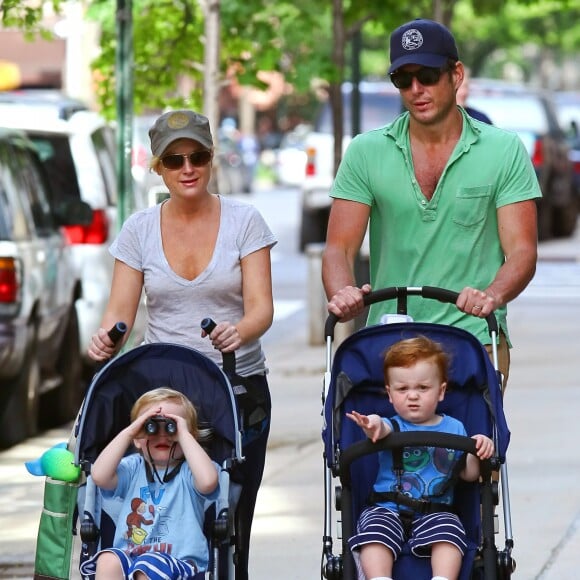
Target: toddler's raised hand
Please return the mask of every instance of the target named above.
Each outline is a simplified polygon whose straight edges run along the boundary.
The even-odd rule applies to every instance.
[[[362,428],[366,436],[374,442],[388,434],[385,423],[384,423],[379,415],[373,414],[367,416],[354,411],[350,412],[345,415],[355,422],[358,426]]]

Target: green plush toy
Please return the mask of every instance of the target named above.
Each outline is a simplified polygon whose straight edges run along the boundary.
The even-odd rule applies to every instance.
[[[81,471],[80,467],[74,464],[74,454],[68,450],[66,443],[59,443],[42,454],[40,458],[25,463],[26,468],[32,475],[43,476],[47,476],[53,479],[68,482],[74,482],[79,479]]]

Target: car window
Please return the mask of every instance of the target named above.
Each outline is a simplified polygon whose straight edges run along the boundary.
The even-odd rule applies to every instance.
[[[361,132],[363,132],[383,126],[389,123],[402,112],[402,106],[400,97],[398,93],[384,92],[365,93],[361,91],[360,96],[361,106],[360,125]],[[319,118],[316,124],[316,131],[322,133],[332,133],[332,113],[330,104],[328,101],[323,107]],[[351,136],[352,124],[351,93],[343,94],[344,130],[344,135]]]
[[[39,236],[47,236],[52,234],[55,230],[55,225],[53,220],[50,206],[47,197],[47,184],[44,172],[40,164],[33,155],[21,149],[14,158],[16,169],[21,177],[23,186],[22,191],[22,195],[27,195],[27,202],[24,206],[30,208],[31,217]]]
[[[511,95],[484,95],[470,94],[468,105],[481,111],[489,116],[494,125],[503,128],[516,131],[528,131],[541,134],[549,133],[550,128],[545,108],[538,97],[523,94]]]
[[[28,135],[35,144],[44,167],[49,184],[51,198],[57,201],[66,198],[81,199],[77,174],[70,147],[68,136],[55,134],[44,134],[28,132]]]
[[[15,158],[17,153],[11,146],[2,146],[0,149],[0,198],[2,199],[3,229],[2,234],[4,239],[19,241],[29,239],[30,235],[30,224],[29,219],[24,211],[22,201],[20,197],[23,187],[18,169],[15,165]]]
[[[97,157],[105,186],[108,205],[117,205],[117,189],[115,163],[114,151],[111,150],[111,137],[108,133],[108,128],[101,128],[93,132],[91,137]]]

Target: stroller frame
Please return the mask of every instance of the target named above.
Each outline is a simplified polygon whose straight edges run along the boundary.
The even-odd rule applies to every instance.
[[[219,456],[219,460],[212,456],[220,465],[219,481],[220,493],[215,502],[215,514],[206,531],[211,555],[210,559],[212,578],[222,580],[234,578],[233,538],[235,534],[233,502],[237,502],[240,492],[239,485],[230,481],[231,469],[245,460],[242,454],[242,437],[235,394],[229,375],[207,357],[194,349],[180,345],[167,343],[155,343],[136,347],[114,358],[101,368],[94,377],[85,397],[71,436],[76,465],[80,465],[86,477],[85,489],[79,494],[79,509],[81,548],[81,561],[96,552],[100,536],[95,514],[97,489],[90,476],[90,467],[105,442],[96,439],[85,442],[89,412],[101,383],[115,380],[115,374],[122,376],[124,364],[133,376],[127,382],[146,377],[148,383],[140,388],[144,392],[158,386],[166,385],[181,391],[188,397],[193,388],[191,384],[179,386],[191,364],[198,364],[197,373],[213,380],[212,386],[219,390],[219,413],[225,417],[224,422],[228,424],[218,433],[209,434],[210,440],[215,438],[215,455]],[[170,359],[167,370],[161,369],[157,362]],[[206,414],[211,406],[218,403],[212,401],[199,417]],[[235,369],[235,359],[228,360],[228,367]],[[129,398],[135,400],[140,393],[132,393]],[[211,424],[208,432],[217,431]]]
[[[348,547],[348,536],[355,528],[351,510],[352,493],[351,468],[353,462],[362,457],[382,450],[416,446],[447,447],[470,453],[476,452],[473,439],[442,433],[407,432],[403,433],[392,433],[387,437],[373,444],[370,440],[357,441],[342,451],[333,446],[332,452],[323,451],[325,503],[323,543],[321,563],[321,577],[330,580],[356,580],[356,573],[353,558]],[[496,451],[493,458],[481,462],[482,554],[484,580],[509,579],[515,568],[515,562],[512,557],[513,542],[509,496],[508,473],[505,459],[506,441],[504,449],[498,450],[497,430],[493,429],[493,438]],[[407,314],[407,296],[415,296],[455,304],[459,294],[442,288],[425,286],[421,287],[393,287],[381,289],[364,296],[364,306],[387,300],[397,299],[397,314]],[[326,428],[333,432],[334,425],[326,425],[325,409],[332,380],[332,360],[334,328],[339,319],[331,313],[325,323],[326,365],[323,382],[322,402]],[[491,473],[499,469],[504,522],[505,548],[498,552],[494,542],[494,518],[493,507],[499,502],[497,484],[492,481]],[[336,488],[335,497],[338,511],[342,511],[342,554],[333,554],[332,511],[331,507],[333,477],[339,477],[341,486]],[[498,328],[495,316],[492,312],[486,319],[491,337],[493,366],[499,381],[497,344]]]

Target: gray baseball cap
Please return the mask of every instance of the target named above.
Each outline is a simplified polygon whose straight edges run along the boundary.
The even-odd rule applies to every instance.
[[[195,140],[208,149],[213,149],[213,140],[209,124],[207,117],[193,111],[187,110],[176,110],[165,113],[159,117],[149,131],[149,135],[151,142],[151,151],[154,156],[160,157],[171,143],[181,138]]]

